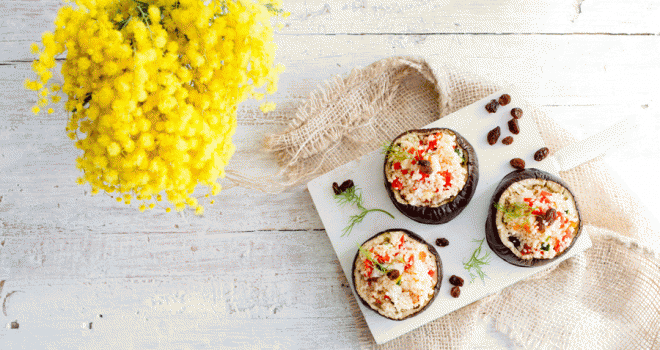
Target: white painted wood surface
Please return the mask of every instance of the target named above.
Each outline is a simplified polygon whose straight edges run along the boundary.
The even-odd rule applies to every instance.
[[[90,197],[87,187],[75,185],[77,151],[65,136],[65,113],[35,116],[28,112],[37,97],[23,90],[23,80],[31,75],[29,45],[50,29],[60,1],[4,0],[0,5],[0,229],[0,295],[3,304],[0,326],[17,320],[20,329],[0,328],[1,348],[213,349],[218,348],[357,348],[359,312],[349,307],[350,290],[306,189],[300,185],[275,196],[237,188],[225,189],[203,217],[183,217],[158,210],[142,214],[105,196]],[[660,217],[660,188],[645,184],[660,171],[657,136],[660,132],[658,98],[660,90],[660,6],[657,1],[546,1],[500,0],[424,2],[290,0],[284,6],[293,13],[277,36],[278,60],[287,66],[274,99],[279,109],[264,117],[254,103],[246,103],[240,108],[239,127],[234,140],[238,149],[230,167],[256,173],[277,171],[276,161],[261,151],[263,136],[285,126],[282,116],[290,112],[324,80],[384,57],[422,52],[489,79],[518,86],[527,97],[581,139],[625,118],[635,117],[645,125],[636,141],[608,155],[606,160],[655,215]],[[513,348],[516,345],[485,324],[474,338],[474,348]]]

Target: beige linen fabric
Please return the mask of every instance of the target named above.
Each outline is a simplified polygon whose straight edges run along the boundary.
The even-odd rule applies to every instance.
[[[584,231],[593,241],[593,248],[551,269],[515,284],[494,295],[465,307],[381,346],[375,344],[354,299],[350,299],[361,334],[361,347],[366,348],[403,349],[442,349],[465,348],[476,342],[471,337],[480,318],[493,321],[496,327],[526,348],[554,349],[572,348],[587,349],[660,349],[660,255],[648,248],[646,242],[656,241],[660,234],[654,231],[640,204],[612,180],[602,162],[596,159],[560,174],[578,197],[584,224]],[[496,86],[465,74],[418,58],[392,57],[374,63],[363,69],[356,69],[344,78],[336,77],[298,108],[285,132],[267,137],[266,148],[276,154],[292,184],[307,180],[378,148],[383,140],[391,139],[404,130],[421,127],[474,102],[498,90]],[[534,118],[545,142],[552,152],[576,141],[571,135],[538,110],[525,111],[525,118]]]

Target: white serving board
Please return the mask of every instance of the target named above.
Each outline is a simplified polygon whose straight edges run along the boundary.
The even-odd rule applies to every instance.
[[[426,126],[430,127],[446,127],[457,131],[473,145],[477,153],[480,176],[476,192],[472,200],[462,213],[449,223],[438,225],[428,225],[415,222],[402,214],[393,206],[384,187],[383,163],[384,155],[379,151],[375,151],[325,174],[309,182],[308,187],[318,212],[345,274],[352,287],[352,264],[360,244],[378,232],[392,228],[406,228],[418,234],[432,245],[437,238],[444,237],[451,243],[446,247],[436,247],[443,263],[443,278],[439,294],[425,311],[407,320],[397,321],[386,319],[363,305],[353,288],[354,295],[376,342],[382,344],[429,322],[487,296],[588,249],[592,244],[587,235],[581,235],[568,253],[551,263],[541,267],[526,268],[510,265],[493,253],[485,240],[482,249],[490,253],[490,264],[482,268],[488,277],[484,282],[476,278],[471,284],[469,273],[463,268],[463,262],[468,260],[477,245],[474,241],[485,238],[485,225],[490,199],[498,183],[505,175],[514,170],[508,162],[515,157],[524,159],[528,168],[533,167],[558,175],[559,166],[553,156],[541,162],[534,161],[533,155],[538,149],[545,146],[536,125],[528,115],[519,119],[520,133],[514,136],[513,144],[506,146],[501,143],[502,138],[511,135],[507,125],[512,107],[519,107],[526,111],[531,109],[515,92],[506,90],[494,94]],[[342,237],[342,231],[347,224],[350,216],[359,212],[354,205],[341,207],[335,201],[332,186],[333,182],[341,183],[350,178],[362,191],[365,208],[381,208],[395,215],[395,220],[379,212],[369,213],[361,223],[355,226],[350,235]],[[506,92],[512,96],[511,104],[499,108],[496,114],[489,114],[485,109],[486,102],[497,98]],[[462,276],[466,282],[458,299],[449,295],[451,286],[448,280],[451,275]],[[486,136],[497,125],[502,131],[498,144],[492,146],[487,143]]]

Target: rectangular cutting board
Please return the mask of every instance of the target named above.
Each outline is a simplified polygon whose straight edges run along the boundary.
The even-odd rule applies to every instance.
[[[491,196],[500,180],[513,169],[509,163],[512,158],[523,158],[528,168],[537,168],[559,176],[559,165],[553,156],[539,162],[533,160],[533,153],[545,146],[535,123],[529,116],[519,119],[520,133],[514,136],[513,144],[506,146],[501,143],[501,139],[510,135],[507,125],[512,107],[519,107],[524,111],[532,109],[514,92],[506,90],[498,92],[424,127],[445,127],[455,130],[468,140],[475,149],[479,163],[479,181],[475,195],[465,210],[449,223],[438,225],[420,224],[406,217],[393,206],[384,187],[383,165],[385,156],[378,150],[333,170],[309,182],[308,189],[345,274],[376,342],[381,344],[400,336],[412,330],[559,263],[589,248],[592,243],[587,235],[580,235],[571,250],[553,262],[541,267],[526,268],[510,265],[493,253],[484,240],[482,251],[490,253],[490,263],[482,269],[488,275],[484,282],[479,279],[472,280],[463,266],[478,245],[473,241],[485,238],[485,224]],[[352,276],[352,264],[358,250],[358,246],[376,233],[392,228],[402,228],[410,230],[418,234],[431,244],[441,237],[447,238],[450,243],[448,247],[436,247],[443,263],[443,278],[439,294],[425,311],[411,318],[401,321],[395,321],[384,318],[361,303],[353,287]],[[362,191],[365,208],[381,208],[393,214],[395,219],[378,212],[369,213],[361,223],[357,224],[349,235],[342,237],[342,231],[347,224],[350,216],[360,212],[354,205],[341,207],[336,202],[332,188],[332,182],[340,183],[350,178]],[[500,106],[497,113],[489,114],[484,107],[492,99],[498,99],[504,92],[512,96],[512,101],[506,106]],[[447,281],[451,275],[462,276],[466,282],[458,299],[450,296],[451,284]],[[498,144],[492,146],[487,143],[486,136],[497,125],[502,131]]]

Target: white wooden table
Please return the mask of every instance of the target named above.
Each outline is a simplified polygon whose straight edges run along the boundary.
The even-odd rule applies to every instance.
[[[158,210],[142,214],[105,196],[90,196],[88,187],[75,185],[77,151],[65,135],[66,116],[62,111],[34,116],[29,112],[37,96],[22,89],[24,78],[31,77],[29,44],[38,40],[42,31],[51,30],[60,0],[3,0],[0,4],[0,302],[0,348],[25,349],[109,348],[113,349],[358,348],[356,324],[359,313],[348,305],[351,292],[304,185],[274,196],[238,188],[225,189],[203,217],[171,215]],[[264,135],[286,126],[280,115],[291,112],[324,80],[382,58],[430,48],[450,64],[498,82],[510,82],[522,88],[530,101],[540,106],[580,139],[590,135],[626,117],[636,117],[644,125],[636,141],[609,154],[605,159],[656,216],[660,216],[660,187],[645,184],[659,172],[660,32],[660,2],[652,0],[477,0],[413,1],[373,0],[287,0],[283,7],[292,13],[276,39],[279,61],[287,66],[274,99],[279,109],[265,118],[254,103],[244,103],[239,110],[239,127],[234,140],[238,148],[230,167],[272,171],[276,166],[273,157],[260,151]],[[474,338],[474,348],[516,348],[515,344],[486,324]],[[3,326],[13,321],[20,323],[19,330]]]

